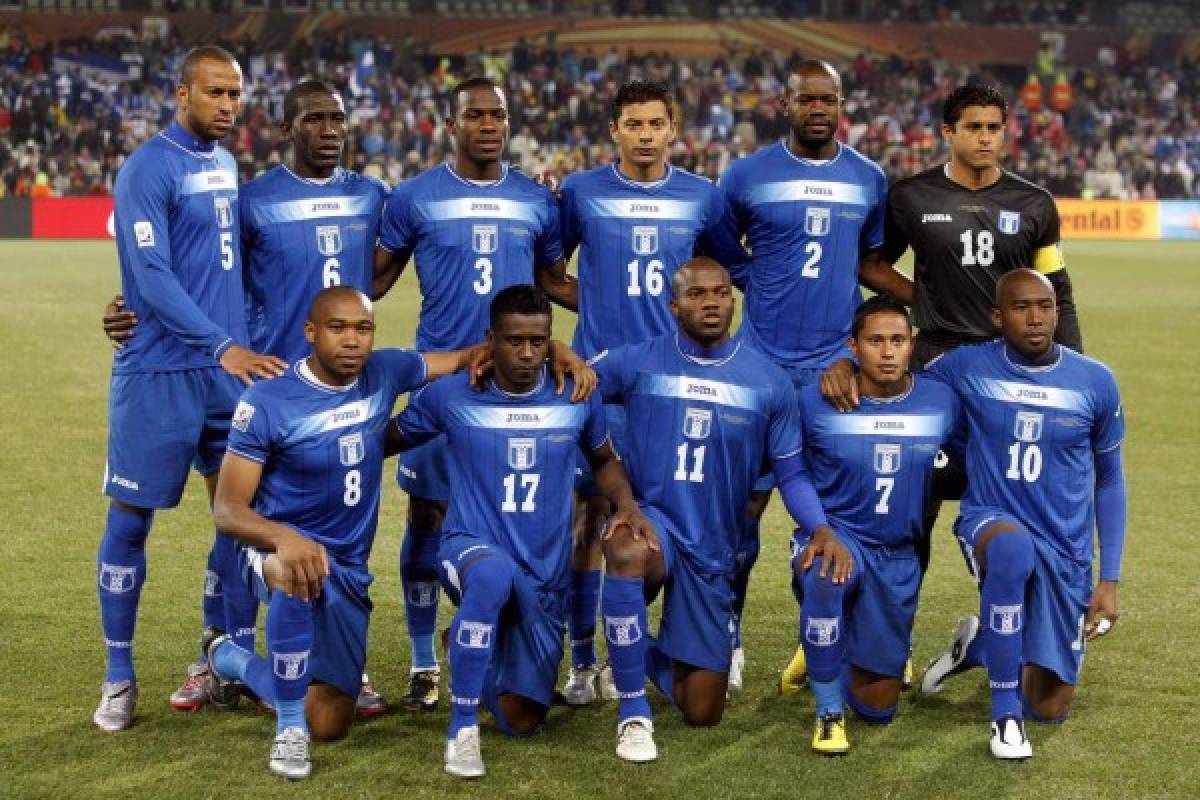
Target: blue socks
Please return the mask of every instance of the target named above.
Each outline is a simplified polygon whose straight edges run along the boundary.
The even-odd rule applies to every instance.
[[[215,539],[207,556],[202,610],[203,627],[225,631],[226,620],[225,613],[225,604],[222,583],[220,575],[219,552]],[[206,657],[205,653],[201,652],[199,661],[203,663]]]
[[[801,635],[818,717],[828,714],[844,714],[842,674],[845,647],[843,635],[843,620],[844,598],[852,583],[834,584],[829,575],[823,578],[818,575],[823,561],[817,560],[803,576],[804,598],[800,619]]]
[[[271,596],[267,617],[267,643],[270,654],[275,705],[277,714],[277,733],[289,727],[297,727],[307,731],[305,715],[305,699],[310,681],[308,668],[314,636],[313,605],[296,597],[288,597],[283,591],[274,591]]]
[[[571,650],[571,664],[575,667],[593,666],[597,662],[594,642],[596,623],[599,610],[602,575],[601,570],[581,570],[571,569],[568,601],[569,612],[568,621],[568,634]]]
[[[978,638],[982,640],[992,698],[992,720],[1007,716],[1022,717],[1019,683],[1023,660],[1024,599],[1027,582],[1033,570],[1034,550],[1029,534],[1023,531],[1001,533],[990,540],[986,552],[986,568],[981,589],[981,632]]]
[[[507,556],[488,555],[473,562],[464,570],[461,603],[450,629],[448,657],[451,675],[451,711],[448,738],[453,740],[461,729],[478,724],[478,708],[495,643],[495,629],[501,610],[511,594],[514,576],[513,565]]]
[[[651,710],[645,693],[647,634],[647,611],[643,592],[644,584],[643,578],[620,578],[608,574],[604,582],[602,605],[609,656],[620,703],[619,715],[622,720],[634,717],[651,718]]]
[[[400,572],[407,627],[411,645],[413,671],[433,670],[439,668],[434,645],[434,635],[436,631],[439,593],[437,556],[441,533],[418,530],[410,524],[406,528],[400,555]]]
[[[741,547],[737,555],[737,566],[732,585],[734,594],[733,603],[734,624],[733,645],[734,649],[742,647],[742,617],[747,595],[750,574],[758,558],[761,546],[760,533],[760,519],[748,515],[743,529]]]
[[[122,509],[110,503],[104,533],[100,543],[97,559],[97,581],[102,628],[107,646],[106,681],[135,680],[132,651],[140,593],[146,577],[146,561],[145,546],[154,513],[143,515]]]
[[[254,652],[259,602],[239,575],[237,541],[230,536],[217,532],[210,557],[214,556],[220,583],[220,591],[223,597],[223,621],[217,627],[230,635],[238,646]]]

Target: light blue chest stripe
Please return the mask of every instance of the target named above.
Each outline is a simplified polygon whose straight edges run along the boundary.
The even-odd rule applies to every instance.
[[[183,179],[180,190],[181,194],[185,195],[230,190],[237,192],[237,181],[234,174],[223,168],[218,167],[213,169],[202,172],[190,174]]]
[[[801,202],[868,206],[868,200],[865,187],[847,182],[814,180],[795,180],[761,184],[751,189],[749,193],[749,201],[751,205],[787,202]]]
[[[269,204],[256,207],[252,211],[263,224],[273,224],[297,221],[373,215],[378,212],[373,197],[365,196],[337,196],[315,197]]]
[[[813,424],[814,431],[820,434],[837,435],[874,436],[892,438],[913,438],[917,437],[940,438],[946,434],[946,422],[944,414],[920,415],[876,414],[870,415],[852,414],[824,415],[818,416]]]
[[[504,430],[540,430],[581,428],[586,420],[589,408],[585,405],[553,406],[523,406],[501,407],[478,405],[458,405],[449,408],[448,415],[453,422],[470,427]]]
[[[640,373],[636,381],[634,393],[690,401],[707,402],[757,413],[766,413],[766,398],[764,393],[751,388],[730,383],[686,376],[675,376]]]
[[[632,221],[674,221],[698,223],[700,215],[700,207],[698,203],[668,199],[636,197],[602,197],[583,199],[585,213],[598,217],[626,219]]]
[[[433,222],[473,219],[500,219],[524,222],[535,226],[539,224],[537,209],[533,204],[503,198],[483,197],[466,197],[449,200],[429,202],[419,204],[427,217]]]
[[[286,431],[283,437],[283,445],[288,446],[318,434],[351,427],[358,427],[371,422],[382,415],[389,415],[391,408],[385,406],[384,392],[381,390],[368,397],[343,403],[339,406],[302,417],[294,421]]]
[[[974,394],[1014,405],[1023,405],[1077,412],[1086,412],[1088,408],[1087,396],[1081,391],[1021,382],[991,379],[978,376],[966,376],[964,382],[969,390]]]

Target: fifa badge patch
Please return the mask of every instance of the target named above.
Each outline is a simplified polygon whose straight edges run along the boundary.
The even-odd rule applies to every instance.
[[[657,226],[633,226],[632,233],[632,247],[635,254],[641,256],[648,256],[656,254],[659,248],[659,230]]]
[[[133,227],[136,243],[139,248],[155,247],[155,240],[153,226],[149,221],[136,221]]]
[[[238,405],[233,416],[231,424],[234,429],[242,432],[246,432],[252,418],[256,412],[256,408],[252,405],[244,401],[239,401]]]
[[[1009,235],[1014,235],[1018,233],[1020,228],[1020,213],[1012,211],[999,211],[998,226],[1000,232]]]
[[[338,255],[342,250],[342,239],[339,226],[335,224],[317,226],[315,232],[318,252],[323,256],[330,257]]]
[[[831,210],[826,207],[810,207],[806,209],[805,224],[805,233],[810,236],[818,237],[828,235],[831,225]]]

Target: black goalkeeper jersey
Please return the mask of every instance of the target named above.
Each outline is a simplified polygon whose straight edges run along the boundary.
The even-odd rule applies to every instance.
[[[1047,274],[1058,292],[1060,317],[1056,340],[1078,351],[1082,347],[1074,305],[1059,248],[1060,222],[1055,202],[1046,190],[1005,170],[998,182],[978,190],[967,189],[947,177],[944,164],[897,182],[889,191],[883,256],[894,265],[909,246],[915,253],[915,319],[923,337],[942,349],[996,337],[991,315],[996,284],[1003,273],[1026,266]]]

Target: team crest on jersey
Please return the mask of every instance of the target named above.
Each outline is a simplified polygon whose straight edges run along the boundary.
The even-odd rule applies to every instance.
[[[642,637],[638,616],[615,617],[605,615],[605,628],[607,640],[614,645],[623,646],[631,645],[639,641]]]
[[[999,211],[998,226],[1000,232],[1010,235],[1017,234],[1020,228],[1020,213],[1012,211]]]
[[[688,407],[685,413],[683,428],[683,433],[686,438],[696,440],[707,439],[710,433],[713,414],[711,410]]]
[[[342,250],[342,239],[340,227],[335,224],[317,226],[315,232],[318,252],[324,256],[330,257],[338,255]]]
[[[839,639],[839,618],[809,618],[805,633],[806,641],[817,646],[830,646]]]
[[[273,665],[275,674],[283,680],[297,680],[307,671],[308,659],[311,651],[288,653],[274,653]]]
[[[1014,423],[1014,437],[1020,442],[1036,442],[1040,440],[1043,427],[1043,416],[1042,412],[1018,411]]]
[[[874,447],[874,465],[876,473],[883,475],[893,474],[899,471],[901,464],[901,446],[897,444],[890,444],[876,443]]]
[[[657,226],[633,226],[632,233],[632,247],[635,254],[641,256],[647,256],[657,254],[659,246],[659,230]]]
[[[242,432],[246,432],[252,418],[256,411],[254,406],[244,401],[239,401],[231,422],[233,428]]]
[[[474,252],[481,255],[493,254],[498,248],[498,226],[494,224],[474,224],[472,228],[472,244]]]
[[[456,640],[460,646],[473,649],[485,649],[490,646],[494,625],[464,620],[459,623]]]
[[[101,587],[109,593],[118,594],[130,591],[135,587],[136,579],[136,567],[113,565],[101,562],[99,581]]]
[[[536,459],[536,438],[508,438],[508,465],[515,470],[524,470],[534,467]]]
[[[233,218],[232,209],[229,197],[214,197],[214,206],[219,227],[224,228],[232,227],[233,223]]]
[[[1000,635],[1010,635],[1018,632],[1022,629],[1023,604],[1009,605],[997,605],[993,604],[990,608],[989,626],[991,630]]]
[[[811,207],[806,209],[805,226],[805,231],[808,236],[824,236],[829,233],[831,225],[831,209],[824,207]]]
[[[339,454],[341,464],[348,467],[352,467],[360,463],[365,455],[365,445],[361,431],[340,436],[338,440]]]

